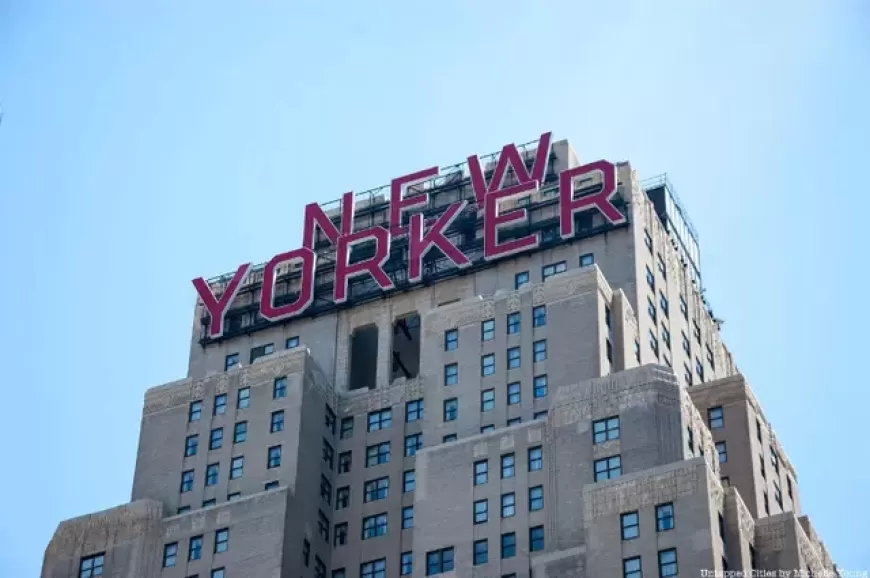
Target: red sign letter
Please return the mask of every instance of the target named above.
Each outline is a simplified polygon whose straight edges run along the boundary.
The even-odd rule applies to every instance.
[[[487,194],[502,189],[507,172],[508,165],[513,168],[519,185],[531,181],[543,182],[550,155],[550,147],[551,133],[547,132],[541,135],[535,155],[535,160],[530,175],[527,170],[524,161],[515,144],[509,144],[504,146],[496,164],[493,175],[488,185],[477,155],[468,157],[468,166],[472,185],[478,205],[483,206]]]
[[[319,227],[334,246],[337,244],[340,234],[349,234],[352,230],[354,215],[354,200],[352,192],[348,192],[343,195],[341,202],[341,231],[339,231],[331,220],[317,203],[311,203],[305,206],[303,225],[303,247],[314,250],[315,246],[315,227]]]
[[[464,268],[471,264],[470,260],[448,239],[444,233],[447,229],[466,206],[467,200],[451,204],[447,209],[432,225],[427,233],[423,235],[423,215],[419,213],[411,216],[409,242],[409,282],[418,282],[422,277],[422,262],[423,258],[433,246],[437,246],[458,268]]]
[[[194,286],[204,305],[210,314],[209,337],[214,338],[220,337],[223,333],[224,318],[230,304],[240,289],[242,281],[250,268],[250,263],[240,266],[225,289],[220,299],[217,300],[207,282],[202,277],[192,280]]]
[[[560,210],[560,232],[563,240],[574,236],[574,224],[573,215],[577,212],[596,206],[606,218],[614,225],[624,223],[626,218],[612,203],[610,199],[616,194],[617,185],[616,168],[613,164],[604,160],[600,160],[592,163],[562,171],[559,176]],[[603,179],[602,191],[574,198],[573,180],[597,172],[601,172]]]
[[[370,229],[349,234],[342,234],[338,239],[336,254],[334,289],[334,302],[338,304],[346,301],[349,279],[368,272],[383,290],[393,289],[392,281],[382,268],[384,263],[389,259],[390,251],[390,235],[386,228],[378,226]],[[375,240],[375,252],[374,256],[352,264],[349,263],[351,249],[355,246],[371,240]]]
[[[499,215],[500,201],[534,193],[538,190],[538,181],[528,181],[502,190],[491,191],[485,196],[484,211],[484,259],[488,261],[535,248],[539,243],[539,237],[536,232],[521,238],[498,244],[498,233],[502,225],[527,218],[527,209],[516,209]]]
[[[407,198],[405,196],[408,187],[420,183],[437,176],[440,169],[436,166],[394,179],[391,184],[391,199],[389,225],[390,232],[395,238],[407,234],[407,228],[402,225],[402,213],[409,209],[420,206],[425,206],[428,201],[428,193],[419,193]]]
[[[316,259],[315,253],[307,247],[303,247],[296,250],[277,255],[266,264],[263,277],[260,306],[260,314],[269,321],[276,321],[297,315],[306,309],[313,302]],[[301,261],[299,294],[294,302],[278,307],[274,307],[275,270],[280,263]]]

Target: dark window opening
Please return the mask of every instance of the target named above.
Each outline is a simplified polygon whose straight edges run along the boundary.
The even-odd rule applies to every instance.
[[[368,389],[374,389],[376,385],[378,344],[378,330],[376,326],[372,325],[355,329],[351,337],[350,382],[349,390]]]
[[[391,381],[403,377],[410,379],[415,377],[419,374],[420,356],[421,322],[418,314],[414,313],[396,320],[393,326],[392,365]]]

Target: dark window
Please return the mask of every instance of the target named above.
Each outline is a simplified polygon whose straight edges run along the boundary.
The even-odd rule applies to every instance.
[[[368,413],[368,431],[371,432],[391,427],[392,419],[392,413],[390,408],[379,410]]]
[[[456,363],[452,363],[445,366],[444,371],[444,385],[447,386],[454,385],[458,383],[458,366]]]
[[[348,523],[341,523],[339,524],[335,524],[334,528],[333,539],[333,546],[338,546],[347,544],[348,528]]]
[[[227,394],[220,394],[215,397],[215,402],[213,410],[213,416],[222,415],[226,413],[227,399]]]
[[[654,332],[650,329],[649,336],[649,341],[650,347],[655,355],[658,357],[659,351],[658,340]]]
[[[202,401],[195,401],[190,403],[189,408],[189,417],[188,415],[189,422],[197,421],[201,418],[202,408]]]
[[[237,395],[237,409],[243,409],[248,408],[250,404],[250,388],[246,386],[245,388],[239,389]]]
[[[528,270],[520,273],[515,274],[515,289],[519,289],[530,281]]]
[[[454,549],[452,547],[439,550],[431,551],[426,553],[426,576],[430,576],[453,571],[454,569]]]
[[[225,371],[233,367],[239,363],[239,353],[233,353],[225,356]]]
[[[377,479],[368,481],[364,483],[364,502],[368,502],[386,499],[389,493],[389,478],[387,477]]]
[[[266,345],[255,347],[250,350],[250,363],[254,363],[258,359],[265,356],[272,354],[274,351],[274,344],[266,344]]]
[[[789,498],[789,499],[793,501],[793,491],[792,482],[790,477],[786,477],[787,487],[787,491]]]
[[[352,460],[352,451],[347,451],[343,452],[339,455],[338,470],[338,474],[346,473],[350,472],[351,468]]]
[[[672,503],[667,503],[656,506],[656,528],[657,532],[672,530],[674,527],[674,509]]]
[[[521,352],[520,347],[512,347],[507,349],[507,365],[508,369],[515,369],[521,367]]]
[[[416,477],[415,470],[408,470],[403,473],[403,492],[407,493],[415,490],[416,484]]]
[[[163,556],[163,568],[172,567],[176,565],[178,550],[178,545],[176,542],[164,545]]]
[[[494,339],[495,327],[495,323],[494,319],[489,319],[481,322],[481,341],[489,341]]]
[[[633,557],[623,560],[623,578],[642,578],[641,560],[640,557]]]
[[[529,488],[529,511],[535,511],[542,510],[544,503],[544,495],[542,486],[537,486]]]
[[[350,493],[350,488],[346,486],[336,489],[336,510],[346,509],[349,505]]]
[[[322,511],[318,510],[318,528],[320,537],[325,541],[328,542],[329,538],[329,521],[325,514]]]
[[[548,380],[547,375],[542,375],[534,377],[533,388],[533,395],[535,399],[546,397],[548,388]]]
[[[659,574],[660,578],[666,578],[676,576],[678,572],[677,557],[676,549],[665,550],[659,551],[658,556]]]
[[[663,321],[661,329],[662,340],[665,344],[665,345],[669,351],[671,347],[671,340],[670,333],[667,327]]]
[[[239,492],[234,492],[227,495],[227,501],[233,501],[241,498],[241,493]]]
[[[495,354],[488,354],[481,357],[481,376],[487,376],[495,374]]]
[[[334,450],[331,444],[324,438],[322,441],[322,460],[327,467],[331,471],[334,466]]]
[[[688,320],[688,310],[687,303],[683,295],[679,295],[679,301],[680,311],[684,318],[684,319]]]
[[[515,382],[507,384],[507,405],[515,405],[520,403],[521,399],[521,387],[519,382]]]
[[[645,243],[648,249],[652,252],[653,246],[653,242],[650,233],[645,227],[644,232],[644,237]]]
[[[481,485],[487,483],[488,479],[488,464],[487,460],[482,460],[474,463],[474,485]]]
[[[353,429],[354,421],[353,417],[349,417],[341,419],[340,432],[340,439],[348,439],[352,437],[353,433]]]
[[[638,512],[637,511],[621,514],[621,528],[622,540],[630,540],[638,537],[639,533],[639,521]]]
[[[480,433],[483,434],[491,433],[491,432],[495,431],[495,427],[492,423],[484,426],[483,425],[480,429]]]
[[[188,457],[196,455],[198,447],[198,435],[191,435],[186,437],[184,456]]]
[[[451,398],[443,401],[443,422],[452,421],[457,418],[458,410],[458,400],[455,398]]]
[[[521,329],[521,317],[519,312],[512,312],[507,315],[507,334],[515,334],[520,333]]]
[[[506,493],[501,496],[501,518],[507,518],[515,516],[515,506],[516,504],[515,495],[512,491],[511,493]]]
[[[233,435],[234,443],[242,443],[246,441],[247,429],[247,421],[237,422],[234,426],[234,433]]]
[[[533,307],[533,327],[539,327],[547,325],[547,310],[546,305],[541,305]]]
[[[244,456],[238,456],[231,459],[230,479],[235,479],[243,477],[244,463]]]
[[[187,506],[182,506],[178,508],[177,509],[177,513],[178,515],[183,514],[189,512],[191,508],[190,507],[189,505],[185,505]]]
[[[420,433],[405,436],[404,447],[404,456],[409,457],[414,456],[418,450],[422,448],[422,434]]]
[[[781,511],[783,508],[783,501],[782,496],[781,489],[778,483],[774,480],[774,494],[775,500]]]
[[[402,509],[402,529],[409,529],[413,528],[413,523],[414,513],[413,506],[407,506]]]
[[[528,471],[535,471],[542,470],[543,457],[541,445],[536,447],[529,448],[528,453]]]
[[[512,478],[515,474],[515,455],[512,453],[501,455],[501,475],[502,479]]]
[[[593,422],[593,426],[594,444],[600,444],[610,440],[619,439],[620,433],[620,421],[618,415]]]
[[[458,348],[458,330],[454,328],[446,331],[444,339],[444,347],[445,351],[450,351],[454,350]]]
[[[597,460],[594,463],[594,482],[617,478],[621,475],[621,459],[619,455]]]
[[[538,340],[533,343],[533,361],[537,363],[545,361],[547,358],[547,340]]]
[[[295,348],[299,346],[299,337],[297,336],[293,336],[288,338],[287,338],[285,342],[285,349],[291,349]]]
[[[545,547],[544,532],[543,526],[538,526],[530,529],[529,534],[529,551],[532,552],[542,551]]]
[[[505,559],[514,557],[516,553],[516,536],[514,532],[502,534],[501,539],[501,558]]]
[[[180,492],[183,493],[193,490],[194,478],[194,470],[188,470],[182,472],[180,488]]]
[[[335,414],[333,410],[327,405],[325,407],[325,425],[328,431],[334,436],[336,432],[336,423],[337,419]]]
[[[548,411],[547,410],[544,410],[536,412],[533,415],[533,419],[537,420],[538,419],[546,419],[548,415]]]
[[[724,542],[726,538],[725,525],[725,521],[723,516],[721,512],[718,515],[718,523],[719,533],[720,537]]]
[[[203,535],[190,537],[189,546],[188,559],[189,561],[201,559],[202,555]]]
[[[386,513],[383,513],[363,518],[362,540],[366,540],[387,534],[388,526],[388,517]]]
[[[763,502],[765,514],[769,516],[770,515],[769,498],[768,493],[765,491],[763,494]]]
[[[360,569],[360,578],[386,578],[386,559],[380,559],[361,564]]]
[[[756,429],[757,439],[759,442],[763,442],[762,432],[762,428],[760,420],[756,419]]]
[[[323,475],[321,475],[320,491],[321,497],[327,504],[327,505],[331,505],[332,495],[332,487],[330,481]]]
[[[475,541],[473,547],[473,565],[477,566],[478,565],[486,564],[488,560],[488,543],[486,539]]]
[[[648,284],[651,289],[651,290],[655,291],[655,278],[653,273],[651,269],[647,266],[646,267],[646,279]]]
[[[495,396],[494,389],[489,389],[481,392],[480,412],[485,412],[492,411],[495,406]]]
[[[457,440],[458,439],[457,434],[453,433],[455,434],[448,434],[442,437],[442,443],[449,443]]]
[[[324,562],[317,556],[315,556],[315,578],[326,578],[326,568]]]
[[[208,499],[203,501],[202,503],[202,507],[205,508],[213,506],[216,504],[216,499],[212,498],[213,499]]]
[[[305,566],[308,567],[310,563],[310,543],[307,539],[303,539],[303,561]]]
[[[220,553],[224,552],[228,550],[229,534],[229,529],[225,528],[216,531],[214,549],[214,553]]]
[[[487,498],[482,500],[478,500],[474,502],[473,507],[474,516],[473,518],[474,524],[479,524],[488,522],[488,502]]]
[[[667,299],[664,294],[660,290],[659,295],[659,304],[662,311],[665,316],[669,316],[669,303]]]
[[[283,431],[284,427],[284,410],[274,411],[271,415],[270,433],[273,433]]]
[[[282,449],[280,445],[268,448],[267,453],[267,467],[268,469],[279,467],[281,464],[281,457]]]
[[[366,467],[370,467],[390,462],[390,442],[385,442],[366,447]]]
[[[90,578],[103,575],[105,553],[100,553],[81,558],[79,572],[79,578]]]
[[[273,399],[277,399],[286,397],[287,380],[288,379],[284,376],[274,379],[273,388]]]
[[[594,254],[589,253],[587,254],[581,255],[579,261],[580,267],[585,267],[593,265],[595,261],[594,258]]]
[[[667,268],[661,253],[657,253],[657,262],[659,270],[665,280],[667,277]]]

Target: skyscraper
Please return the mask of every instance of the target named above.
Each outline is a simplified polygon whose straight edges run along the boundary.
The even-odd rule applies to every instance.
[[[700,575],[700,571],[803,569],[819,574],[836,568],[800,505],[797,474],[721,338],[718,320],[705,296],[698,236],[667,178],[640,181],[629,163],[582,163],[566,141],[552,142],[548,132],[537,141],[443,169],[427,168],[341,202],[306,207],[301,247],[219,278],[194,281],[198,293],[187,378],[146,391],[131,503],[60,523],[46,553],[42,577],[217,578],[391,578],[401,576],[477,576],[494,578]]]

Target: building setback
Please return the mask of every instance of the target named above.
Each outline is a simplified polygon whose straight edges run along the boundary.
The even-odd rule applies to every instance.
[[[641,183],[628,163],[617,163],[614,205],[626,219],[618,224],[593,207],[573,215],[574,234],[563,239],[559,226],[559,172],[581,165],[567,141],[543,147],[550,158],[540,185],[521,198],[506,199],[500,211],[523,208],[529,217],[504,228],[500,240],[538,233],[540,246],[494,261],[483,260],[482,212],[471,204],[448,229],[448,236],[472,262],[460,272],[436,250],[423,259],[423,283],[414,286],[407,278],[405,240],[394,238],[385,268],[395,288],[383,293],[365,274],[350,281],[346,303],[333,303],[330,273],[336,249],[321,233],[314,240],[318,269],[311,309],[295,317],[271,322],[258,313],[263,267],[253,268],[235,289],[226,276],[208,282],[216,295],[237,289],[217,338],[206,331],[212,317],[197,300],[187,378],[146,391],[131,503],[61,522],[46,550],[42,578],[381,578],[441,576],[509,578],[699,576],[702,570],[805,570],[819,576],[837,569],[801,507],[797,474],[720,336],[719,322],[704,296],[698,237],[666,178]],[[467,165],[458,165],[415,191],[428,191],[427,217],[437,216],[452,202],[474,198]],[[387,221],[389,195],[378,189],[357,196],[355,231]],[[291,265],[277,271],[276,304],[289,302],[299,291],[301,273]],[[595,194],[605,177],[594,172],[571,185],[576,194]],[[533,144],[518,149],[529,169],[539,154]],[[499,171],[495,155],[482,160],[487,177]],[[350,263],[367,258],[365,244],[352,249]],[[339,208],[328,205],[325,212],[339,225]],[[519,179],[510,169],[503,187]]]

